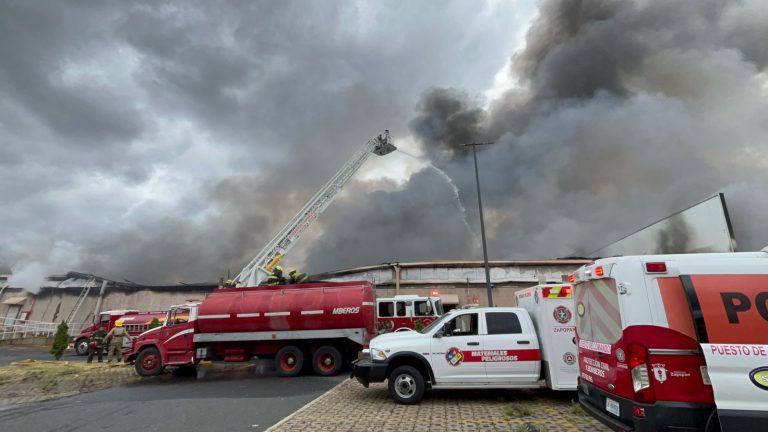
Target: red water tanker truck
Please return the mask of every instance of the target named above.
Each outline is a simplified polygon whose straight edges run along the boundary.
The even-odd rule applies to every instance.
[[[234,362],[248,361],[253,357],[274,359],[275,370],[282,376],[297,376],[308,363],[317,375],[329,376],[338,374],[345,362],[354,359],[376,333],[376,301],[373,286],[367,281],[350,282],[329,282],[292,285],[217,289],[202,301],[172,306],[163,326],[145,332],[135,339],[131,350],[125,357],[126,362],[134,362],[136,370],[142,376],[158,375],[166,366],[194,367],[202,360]],[[430,304],[430,316],[420,317],[429,321],[442,311],[437,298],[425,298]],[[419,297],[407,300],[409,312],[419,312],[415,306]]]

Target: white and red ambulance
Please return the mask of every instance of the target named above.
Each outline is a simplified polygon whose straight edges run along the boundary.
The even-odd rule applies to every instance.
[[[761,252],[741,253],[630,256],[601,259],[576,271],[570,278],[574,286],[580,376],[579,381],[579,401],[588,412],[615,430],[636,431],[768,431],[768,247]]]
[[[542,375],[548,387],[555,390],[576,390],[578,374],[577,354],[575,332],[575,316],[574,303],[571,286],[566,284],[542,284],[519,291],[515,293],[518,306],[524,308],[529,314],[539,337],[542,356]]]

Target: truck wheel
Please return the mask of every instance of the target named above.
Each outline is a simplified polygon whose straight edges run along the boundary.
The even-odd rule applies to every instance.
[[[159,352],[156,348],[147,348],[139,353],[135,363],[135,371],[141,376],[154,376],[159,374],[163,369],[161,356]]]
[[[322,376],[334,376],[339,373],[343,365],[343,359],[339,350],[332,346],[322,346],[313,354],[312,365],[313,369],[316,374]]]
[[[398,403],[406,405],[416,404],[421,400],[425,390],[425,382],[421,373],[413,367],[409,366],[400,366],[393,371],[389,376],[388,381],[388,388],[394,400]]]
[[[275,365],[279,375],[286,377],[292,377],[296,376],[300,373],[304,363],[304,357],[302,351],[298,348],[294,346],[286,346],[281,349],[278,352],[275,359]]]
[[[82,356],[87,355],[89,350],[89,340],[86,338],[80,338],[82,339],[78,339],[74,345],[74,348],[77,355]]]

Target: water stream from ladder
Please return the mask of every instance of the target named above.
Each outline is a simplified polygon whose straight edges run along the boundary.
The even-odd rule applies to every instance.
[[[451,187],[456,201],[461,212],[462,220],[468,231],[473,237],[476,237],[475,233],[468,223],[467,219],[466,210],[461,201],[459,195],[459,190],[450,177],[442,170],[434,165],[426,158],[420,158],[403,150],[398,148],[397,151],[418,161],[427,164],[428,167],[436,171]]]

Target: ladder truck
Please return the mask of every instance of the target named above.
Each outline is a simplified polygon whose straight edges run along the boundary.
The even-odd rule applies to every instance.
[[[256,286],[268,277],[271,271],[293,246],[306,230],[328,206],[341,191],[343,187],[363,165],[372,154],[384,156],[398,149],[392,143],[389,131],[385,129],[385,132],[367,142],[313,197],[294,217],[245,267],[234,279],[235,287],[247,287]]]
[[[133,341],[131,351],[125,355],[125,362],[134,362],[136,370],[142,376],[157,375],[167,366],[194,367],[202,360],[233,362],[243,362],[255,357],[273,359],[275,368],[281,376],[297,376],[307,362],[316,374],[326,376],[338,374],[344,364],[354,358],[375,334],[376,313],[374,288],[368,281],[307,283],[279,286],[257,286],[266,279],[273,268],[372,154],[383,156],[396,150],[387,131],[381,135],[367,142],[259,253],[235,278],[233,286],[217,289],[201,301],[171,306],[163,326],[145,332]],[[433,320],[442,309],[438,298],[414,299],[401,300],[404,310],[414,309],[421,319]]]

